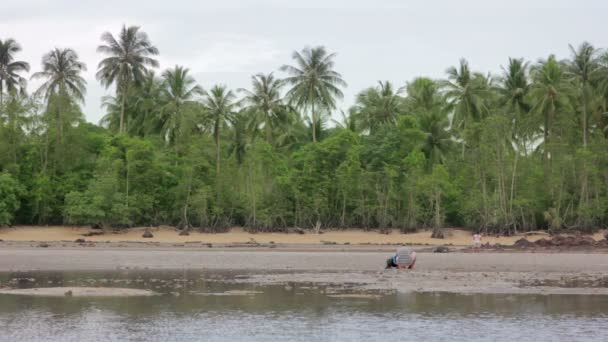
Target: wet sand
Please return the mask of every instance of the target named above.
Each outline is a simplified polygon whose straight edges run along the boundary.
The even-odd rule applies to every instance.
[[[262,284],[308,283],[338,286],[342,284],[355,284],[361,289],[408,291],[440,291],[464,293],[527,293],[550,294],[599,294],[608,295],[608,254],[571,253],[423,253],[419,253],[416,269],[411,271],[383,270],[384,260],[391,255],[391,251],[319,250],[300,251],[251,249],[247,250],[216,249],[134,248],[40,248],[1,246],[0,251],[0,271],[18,271],[107,270],[148,269],[152,270],[175,269],[226,270],[245,275],[241,277],[235,277],[232,281]]]

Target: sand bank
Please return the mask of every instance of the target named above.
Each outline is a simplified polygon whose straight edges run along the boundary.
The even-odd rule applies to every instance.
[[[142,238],[142,234],[145,228],[133,228],[116,232],[106,230],[104,235],[92,236],[82,236],[88,233],[101,231],[85,227],[51,226],[47,227],[31,226],[18,226],[20,227],[4,228],[0,229],[0,239],[6,241],[72,241],[82,238],[92,242],[143,242],[174,243],[202,242],[216,244],[245,243],[254,242],[264,244],[272,243],[281,244],[309,245],[314,244],[350,244],[354,245],[371,244],[379,245],[386,244],[413,244],[428,245],[450,244],[457,246],[470,246],[472,242],[472,232],[459,229],[444,229],[447,235],[446,239],[431,239],[431,231],[424,231],[408,234],[403,234],[395,230],[388,234],[358,230],[333,230],[327,231],[322,234],[249,233],[240,228],[232,228],[229,233],[205,234],[194,231],[188,236],[180,236],[174,228],[168,227],[151,228],[154,238]],[[483,243],[510,245],[525,235],[517,235],[509,237],[499,237],[489,236],[483,237]],[[547,237],[545,233],[525,234],[527,240],[534,241]],[[602,233],[597,233],[592,237],[597,240],[603,239]]]

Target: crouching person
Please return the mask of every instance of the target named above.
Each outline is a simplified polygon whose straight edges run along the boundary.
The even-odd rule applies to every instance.
[[[392,268],[405,269],[413,269],[416,262],[416,252],[407,247],[401,247],[397,249],[397,253],[386,261],[386,269]]]

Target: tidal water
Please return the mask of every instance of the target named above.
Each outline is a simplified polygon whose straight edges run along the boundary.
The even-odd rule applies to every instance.
[[[122,298],[32,297],[0,294],[0,341],[316,341],[601,341],[608,341],[608,296],[534,295],[463,295],[442,293],[412,294],[363,292],[347,288],[335,289],[307,284],[287,284],[279,286],[264,286],[230,283],[230,279],[245,275],[183,271],[150,272],[146,271],[118,271],[114,272],[66,272],[0,273],[0,287],[26,288],[31,287],[88,286],[126,287],[148,289],[159,292],[159,296]]]

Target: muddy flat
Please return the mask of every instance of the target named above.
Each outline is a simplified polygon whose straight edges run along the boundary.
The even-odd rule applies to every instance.
[[[559,294],[595,294],[608,295],[608,254],[602,253],[470,253],[418,253],[416,268],[411,271],[383,270],[385,259],[391,255],[392,251],[304,251],[232,250],[228,249],[208,250],[180,250],[165,248],[112,249],[94,248],[22,248],[9,246],[0,249],[0,271],[139,270],[188,269],[209,270],[228,270],[245,274],[237,281],[258,284],[283,284],[291,282],[340,285],[354,283],[361,289],[394,290],[402,292],[510,293]]]

